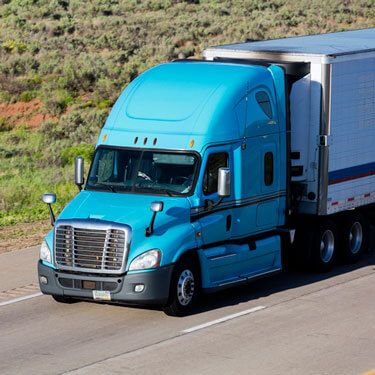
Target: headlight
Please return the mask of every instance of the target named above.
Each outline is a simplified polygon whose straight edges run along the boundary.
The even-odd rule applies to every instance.
[[[159,266],[160,265],[161,257],[161,251],[157,249],[152,249],[140,255],[133,260],[130,265],[129,269],[130,271],[135,270],[139,270],[155,268]]]
[[[40,259],[47,262],[51,263],[51,252],[46,242],[47,241],[43,241],[40,248]]]

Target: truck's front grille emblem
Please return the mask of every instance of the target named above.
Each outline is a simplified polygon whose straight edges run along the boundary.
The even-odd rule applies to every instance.
[[[60,223],[56,226],[55,233],[55,261],[57,266],[62,269],[78,270],[92,272],[117,273],[124,271],[128,240],[128,228],[122,229],[110,227],[103,228],[97,228],[93,225],[73,225],[66,223]]]

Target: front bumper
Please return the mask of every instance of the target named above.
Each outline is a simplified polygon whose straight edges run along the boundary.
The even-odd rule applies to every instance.
[[[92,289],[105,290],[110,290],[111,302],[119,302],[131,304],[150,304],[161,305],[166,303],[168,299],[171,279],[173,270],[173,265],[162,267],[152,271],[127,274],[116,276],[102,276],[63,272],[46,266],[39,260],[38,265],[39,285],[43,294],[89,299],[93,300],[93,290],[83,288],[83,282],[87,281],[96,287]],[[134,287],[139,284],[143,284],[145,289],[141,292],[135,292]],[[48,283],[43,285],[40,281],[41,276],[47,277]]]

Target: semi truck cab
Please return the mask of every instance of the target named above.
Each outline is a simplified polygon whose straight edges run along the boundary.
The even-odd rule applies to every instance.
[[[73,297],[101,299],[131,303],[158,303],[164,305],[171,301],[176,312],[190,305],[198,289],[211,289],[282,269],[280,235],[270,232],[284,224],[286,198],[285,87],[283,70],[276,66],[265,67],[226,63],[200,62],[174,62],[155,67],[134,80],[118,99],[100,135],[84,189],[65,207],[54,224],[54,228],[47,236],[43,245],[48,256],[39,262],[39,274],[47,283],[41,283],[42,291],[60,300]],[[178,288],[176,301],[170,296]]]

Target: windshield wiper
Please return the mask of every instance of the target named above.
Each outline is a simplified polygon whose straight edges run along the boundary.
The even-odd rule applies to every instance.
[[[164,193],[171,197],[174,196],[178,196],[182,195],[182,194],[176,191],[170,189],[164,188],[158,188],[148,187],[142,186],[144,187],[138,187],[136,190],[140,191],[145,190],[151,191],[157,194],[160,193]]]
[[[94,185],[96,187],[103,187],[110,191],[114,193],[117,193],[117,191],[114,187],[113,185],[108,185],[103,183],[99,183]]]
[[[168,189],[164,188],[162,189],[157,189],[157,191],[163,192],[167,194],[167,195],[172,197],[173,196],[177,196],[181,195],[181,194],[173,190]],[[156,189],[155,190],[156,192]]]

